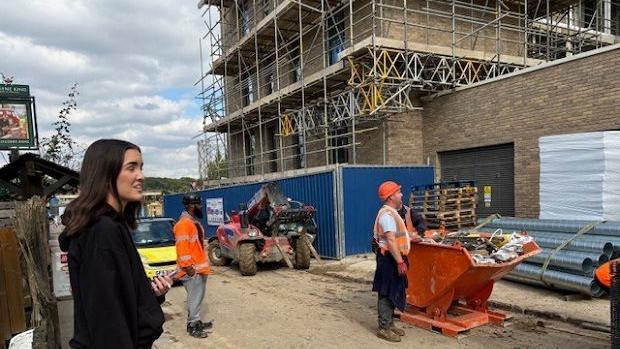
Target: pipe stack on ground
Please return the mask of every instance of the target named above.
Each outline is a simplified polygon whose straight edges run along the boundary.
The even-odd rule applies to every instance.
[[[546,220],[511,218],[500,218],[495,220],[483,227],[481,231],[495,232],[500,228],[504,234],[525,231],[531,236],[544,251],[537,255],[529,258],[525,262],[520,264],[504,278],[514,281],[581,293],[594,297],[601,297],[605,292],[594,279],[594,270],[600,265],[611,259],[620,256],[620,222],[610,222],[600,223],[591,230],[575,238],[562,249],[555,253],[549,261],[547,270],[543,274],[542,266],[555,249],[571,238],[581,229],[592,222],[586,221]]]

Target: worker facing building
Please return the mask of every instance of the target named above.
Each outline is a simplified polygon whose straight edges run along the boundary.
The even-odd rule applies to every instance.
[[[538,216],[538,138],[545,135],[620,128],[618,89],[620,54],[620,5],[609,0],[581,1],[423,1],[417,0],[363,1],[215,0],[200,2],[208,32],[204,40],[211,58],[201,79],[205,125],[199,147],[200,176],[214,184],[246,181],[288,171],[337,163],[364,164],[397,164],[428,163],[436,166],[438,180],[473,179],[493,198],[488,206],[481,202],[480,213],[497,212],[505,215]]]

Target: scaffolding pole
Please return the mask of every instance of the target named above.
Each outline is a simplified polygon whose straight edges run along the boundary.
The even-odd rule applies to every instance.
[[[374,146],[368,140],[382,138],[383,156],[378,162],[387,163],[387,123],[393,116],[419,109],[415,101],[419,98],[502,75],[530,66],[612,44],[620,25],[610,14],[620,11],[618,0],[596,0],[590,10],[581,0],[560,3],[547,0],[487,1],[483,3],[470,0],[401,0],[386,2],[379,0],[364,2],[329,0],[211,0],[204,13],[211,63],[206,72],[203,65],[202,39],[199,43],[201,55],[200,100],[204,114],[204,136],[199,142],[201,176],[209,176],[209,167],[222,147],[225,160],[217,163],[216,177],[232,177],[271,172],[264,165],[275,163],[277,172],[287,171],[290,161],[303,167],[319,166],[339,161],[339,149],[351,155],[348,162],[357,163],[364,152],[358,151]],[[383,127],[374,129],[375,136],[358,137],[379,123]],[[268,127],[272,132],[267,147],[265,136]],[[203,147],[214,147],[214,152]]]

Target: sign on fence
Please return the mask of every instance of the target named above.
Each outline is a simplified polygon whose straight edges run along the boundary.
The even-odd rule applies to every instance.
[[[207,215],[207,225],[218,226],[224,222],[223,198],[212,198],[206,199]]]

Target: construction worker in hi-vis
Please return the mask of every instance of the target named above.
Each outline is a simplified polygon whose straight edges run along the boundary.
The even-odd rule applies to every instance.
[[[373,291],[378,293],[378,327],[377,336],[390,342],[399,342],[406,332],[395,326],[393,321],[394,309],[404,310],[406,303],[407,271],[409,263],[407,257],[410,249],[411,237],[408,226],[412,227],[411,221],[405,222],[400,216],[398,211],[403,206],[401,186],[392,181],[386,181],[379,186],[378,195],[383,204],[376,217],[373,234],[373,241],[377,248],[376,258],[377,264],[373,284]]]
[[[611,266],[612,263],[619,263],[620,259],[614,259],[600,265],[595,271],[595,278],[599,285],[599,286],[603,287],[606,291],[609,291],[612,285],[612,281]]]
[[[187,325],[187,331],[192,337],[204,338],[208,336],[207,330],[213,326],[211,322],[203,323],[200,318],[200,309],[205,294],[207,277],[212,271],[204,249],[204,229],[199,220],[203,217],[202,210],[202,202],[199,193],[189,193],[184,195],[182,202],[185,208],[174,228],[175,241],[177,254],[177,264],[179,271],[177,277],[183,284],[187,293],[187,308],[188,312]]]

